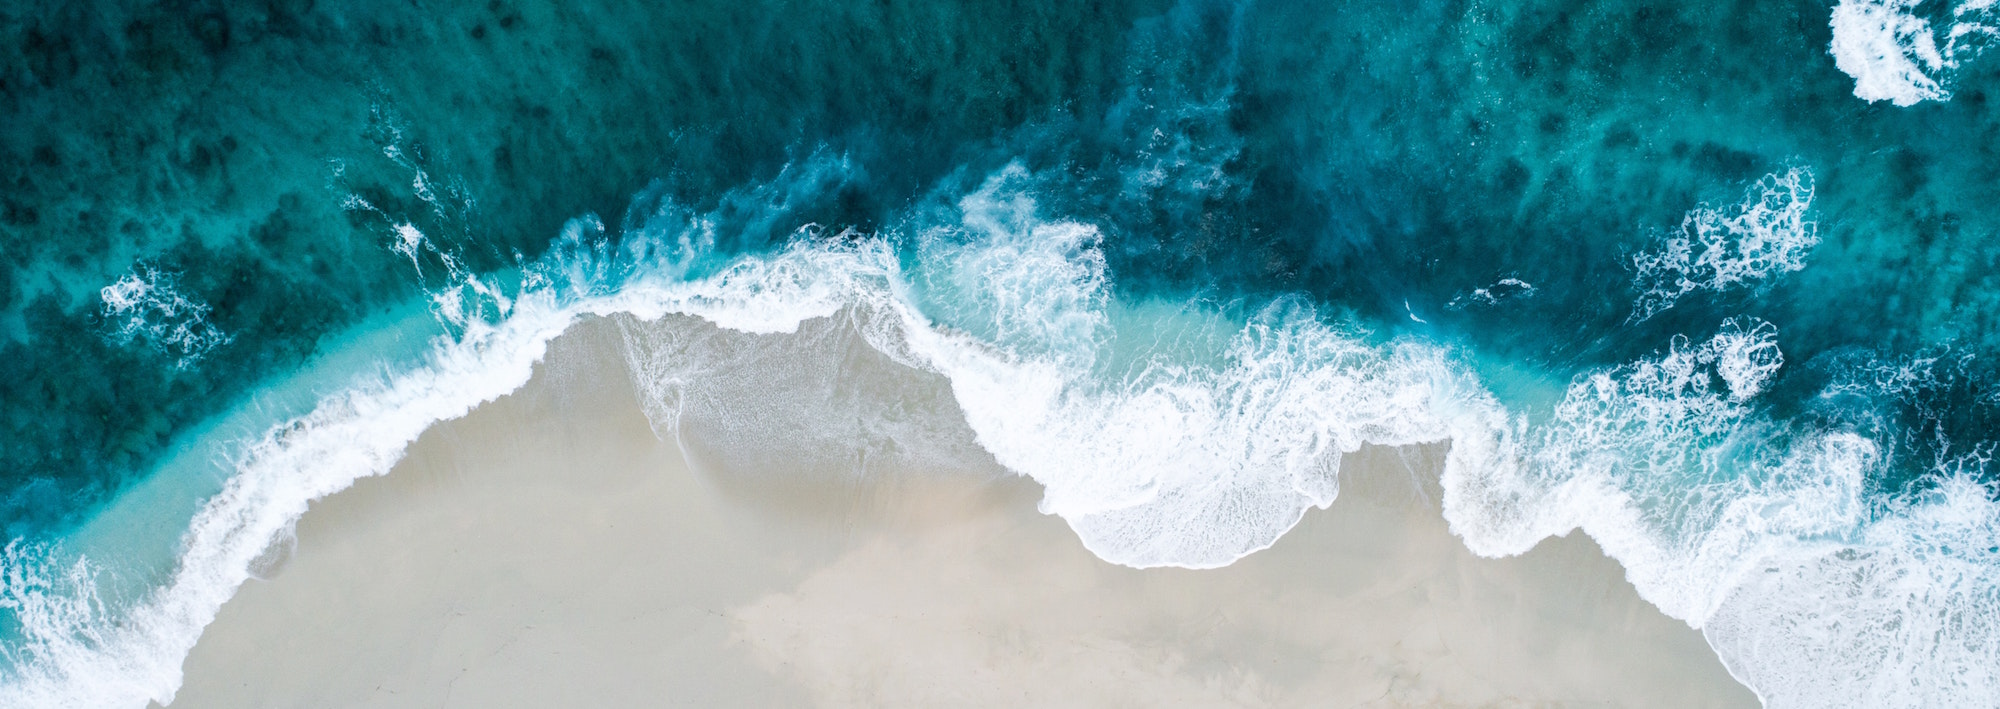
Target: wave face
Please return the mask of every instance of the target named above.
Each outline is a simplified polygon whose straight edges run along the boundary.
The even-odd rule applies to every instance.
[[[1132,566],[1220,567],[1266,547],[1339,493],[1342,456],[1363,447],[1450,441],[1441,482],[1446,520],[1474,553],[1502,557],[1579,529],[1619,561],[1644,599],[1702,631],[1730,670],[1771,706],[1985,706],[2000,696],[2000,491],[1993,469],[2000,296],[1988,76],[1963,70],[1985,40],[1988,3],[1844,2],[1832,9],[1710,7],[1225,2],[965,5],[916,2],[715,3],[656,10],[513,2],[419,16],[398,2],[173,13],[122,4],[0,13],[12,45],[0,84],[15,131],[1,137],[7,264],[0,265],[0,513],[10,540],[0,558],[0,707],[139,706],[173,699],[183,659],[224,601],[272,560],[311,501],[388,470],[423,430],[523,385],[548,342],[583,317],[616,317],[654,429],[715,465],[759,468],[758,449],[854,475],[998,466],[1044,486],[1043,505],[1104,560]],[[881,419],[760,409],[757,387],[824,384],[825,411],[899,411]],[[823,369],[772,382],[756,361],[827,351]]]

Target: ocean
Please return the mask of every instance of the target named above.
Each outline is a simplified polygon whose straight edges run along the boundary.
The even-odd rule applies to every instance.
[[[1448,442],[1440,502],[1451,531],[1475,554],[1506,557],[1579,529],[1615,558],[1645,601],[1702,632],[1726,668],[1769,706],[1990,706],[2000,701],[2000,324],[2000,112],[1985,91],[2000,90],[2000,9],[1988,0],[1843,0],[1827,3],[1149,1],[948,3],[939,0],[491,3],[273,0],[253,4],[90,2],[0,9],[0,455],[0,707],[142,706],[173,699],[187,654],[225,600],[280,558],[309,503],[390,468],[423,430],[523,386],[550,340],[586,316],[701,320],[703,327],[623,329],[626,357],[654,431],[723,455],[824,457],[863,475],[982,455],[1043,487],[1041,504],[1102,561],[1134,567],[1220,568],[1266,548],[1339,494],[1342,456],[1365,447]],[[949,385],[949,397],[915,392],[891,415],[855,416],[857,391],[895,400],[901,385],[857,379],[808,409],[766,407],[729,362],[778,354],[693,344],[716,333],[792,333],[822,317],[845,321],[882,357]],[[946,397],[974,436],[930,425]]]

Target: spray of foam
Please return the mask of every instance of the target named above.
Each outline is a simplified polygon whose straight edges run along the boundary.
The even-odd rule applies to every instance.
[[[1542,538],[1581,528],[1622,564],[1640,594],[1665,612],[1703,630],[1732,673],[1774,707],[1973,706],[1988,702],[2000,688],[1991,660],[2000,656],[2000,507],[1979,480],[1987,450],[1941,463],[1937,488],[1916,499],[1871,503],[1866,476],[1885,461],[1880,443],[1848,430],[1796,430],[1772,422],[1750,404],[1784,362],[1770,324],[1740,318],[1726,323],[1706,343],[1677,338],[1663,355],[1577,378],[1544,425],[1518,428],[1495,439],[1454,438],[1454,455],[1470,440],[1479,464],[1448,467],[1444,482],[1446,517],[1472,550],[1485,555],[1520,554]]]
[[[221,605],[249,575],[252,562],[304,512],[308,501],[344,488],[356,478],[384,472],[419,433],[433,422],[462,415],[477,403],[504,394],[524,382],[541,343],[557,331],[551,318],[523,318],[439,350],[429,367],[326,400],[311,414],[273,431],[248,447],[224,490],[205,504],[182,539],[184,550],[170,579],[132,607],[114,612],[94,600],[87,559],[70,571],[39,568],[45,560],[60,557],[53,549],[12,549],[6,558],[5,604],[18,617],[23,642],[6,653],[13,674],[0,684],[0,706],[35,707],[92,706],[144,706],[148,700],[168,704],[180,683],[180,663]]]
[[[1635,288],[1641,292],[1630,319],[1640,322],[1673,306],[1678,299],[1700,290],[1718,291],[1754,284],[1777,275],[1802,270],[1807,254],[1820,242],[1816,223],[1806,218],[1814,195],[1811,171],[1795,167],[1781,174],[1767,175],[1749,188],[1742,203],[1724,208],[1704,206],[1687,212],[1679,229],[1664,236],[1654,247],[1631,256]]]
[[[1889,697],[1891,705],[1935,697],[1975,698],[1995,687],[1966,662],[1991,657],[1993,566],[1995,518],[1981,491],[1947,488],[1940,498],[1882,512],[1864,502],[1865,476],[1883,457],[1875,441],[1844,431],[1786,431],[1759,414],[1753,403],[1785,361],[1773,325],[1746,318],[1724,322],[1707,341],[1675,339],[1662,354],[1577,378],[1542,423],[1506,411],[1443,349],[1410,341],[1379,346],[1327,322],[1302,301],[1282,298],[1240,320],[1184,304],[1122,303],[1112,295],[1094,227],[1041,218],[1031,194],[1042,180],[1014,165],[903,235],[910,243],[804,229],[781,251],[694,268],[717,226],[714,215],[650,219],[644,232],[607,240],[595,220],[574,221],[509,299],[495,300],[468,283],[435,297],[475,300],[422,367],[327,398],[314,412],[248,445],[228,486],[195,516],[171,580],[128,608],[98,602],[88,564],[50,565],[56,554],[17,546],[4,555],[4,599],[29,641],[7,651],[13,674],[0,684],[0,706],[135,706],[172,700],[182,659],[216,612],[312,500],[388,469],[423,429],[521,386],[549,340],[582,315],[628,313],[643,321],[679,314],[745,333],[796,333],[805,321],[851,312],[865,342],[894,361],[943,376],[977,443],[1003,465],[1046,486],[1043,510],[1063,517],[1098,556],[1132,566],[1216,567],[1269,545],[1311,507],[1335,498],[1341,454],[1364,445],[1452,440],[1443,478],[1445,517],[1473,551],[1490,556],[1523,552],[1542,538],[1582,527],[1624,565],[1641,594],[1670,614],[1706,629],[1733,669],[1775,705],[1811,705],[1814,697]],[[1958,675],[1918,675],[1920,687],[1854,687],[1890,675],[1829,670],[1828,656],[1779,652],[1772,644],[1828,640],[1860,642]],[[654,417],[678,416],[671,342],[631,357]],[[1826,610],[1845,608],[1866,623],[1827,619]]]
[[[1917,499],[1903,501],[1852,543],[1795,548],[1769,558],[1740,580],[1737,588],[1707,621],[1704,633],[1731,671],[1775,707],[1902,707],[1989,706],[2000,691],[2000,563],[2000,508],[1992,489],[1977,482],[1967,469],[1946,469],[1940,486]],[[1969,459],[1963,457],[1946,468],[1957,468]],[[1987,455],[1971,456],[1982,467]]]
[[[1917,13],[1927,0],[1841,0],[1831,15],[1832,40],[1829,49],[1839,69],[1856,80],[1855,96],[1870,102],[1885,100],[1904,108],[1927,100],[1944,101],[1949,99],[1949,73],[1983,49],[1986,41],[2000,31],[2000,19],[1994,16],[1994,0],[1970,0],[1950,8],[1948,23],[1941,29]]]
[[[285,533],[313,500],[343,489],[357,479],[386,472],[423,430],[524,385],[548,342],[581,315],[621,312],[655,319],[674,312],[695,314],[728,328],[749,332],[787,332],[807,318],[826,316],[851,299],[849,278],[894,260],[860,250],[797,248],[770,260],[745,260],[715,276],[695,282],[635,284],[608,295],[579,297],[602,290],[605,284],[568,282],[566,274],[589,272],[568,260],[592,249],[573,244],[557,248],[515,299],[485,306],[503,311],[495,324],[479,318],[463,318],[461,335],[441,339],[424,365],[388,379],[367,382],[322,401],[311,414],[279,426],[245,448],[226,487],[198,511],[182,541],[184,550],[170,579],[127,608],[100,602],[89,560],[51,566],[61,550],[16,541],[0,560],[0,603],[19,619],[22,643],[2,648],[10,670],[0,683],[0,707],[143,706],[148,702],[170,703],[180,683],[181,662],[219,608],[251,574],[257,558]]]
[[[112,338],[121,343],[139,341],[175,359],[179,368],[191,367],[210,351],[229,342],[231,338],[206,319],[211,307],[178,291],[178,274],[142,264],[99,291],[103,317],[115,328]]]
[[[1014,167],[962,202],[960,223],[925,231],[921,274],[904,275],[897,250],[882,239],[820,238],[807,231],[777,255],[735,260],[698,280],[644,277],[689,272],[688,233],[708,233],[713,220],[696,218],[669,232],[623,239],[615,252],[594,221],[575,221],[511,299],[494,298],[474,279],[432,291],[436,309],[459,333],[440,342],[425,365],[388,379],[361,384],[247,446],[228,485],[195,515],[172,578],[129,606],[100,603],[87,560],[55,567],[59,550],[17,547],[6,557],[4,602],[21,623],[22,643],[6,648],[11,673],[0,687],[0,706],[131,706],[170,701],[180,682],[180,663],[216,612],[311,501],[390,468],[421,430],[521,386],[548,340],[584,314],[630,313],[646,320],[680,312],[741,332],[792,332],[804,321],[852,308],[879,314],[863,330],[874,346],[895,358],[946,374],[982,445],[1050,487],[1048,509],[1065,515],[1102,555],[1136,565],[1217,566],[1270,543],[1309,506],[1332,500],[1338,454],[1370,440],[1432,440],[1446,434],[1421,414],[1435,357],[1377,354],[1324,324],[1300,303],[1273,305],[1226,338],[1221,369],[1158,358],[1137,363],[1124,380],[1095,381],[1104,329],[1120,322],[1110,300],[1092,228],[1035,219],[1033,202],[1006,192],[1023,173]],[[948,302],[971,304],[950,314],[959,327],[935,326],[923,307]],[[1051,455],[1068,445],[1075,456]]]
[[[550,340],[581,316],[625,313],[653,321],[673,313],[692,315],[741,333],[783,333],[863,299],[858,293],[881,294],[897,259],[884,243],[804,238],[770,258],[737,258],[700,279],[682,279],[693,263],[708,257],[713,238],[688,240],[688,233],[712,233],[714,217],[696,217],[666,242],[635,235],[615,249],[595,219],[574,219],[540,260],[524,265],[516,288],[490,282],[459,268],[459,260],[411,224],[393,221],[393,249],[410,257],[429,287],[430,308],[447,328],[423,364],[390,376],[364,375],[302,417],[274,426],[261,439],[244,443],[226,486],[193,516],[171,578],[139,598],[121,602],[100,598],[98,579],[105,571],[52,545],[15,540],[0,557],[0,603],[18,623],[18,641],[0,644],[0,707],[132,707],[170,703],[181,682],[181,664],[204,628],[313,500],[343,489],[359,478],[385,473],[424,429],[521,387]],[[780,176],[783,181],[823,180],[846,164],[837,160]],[[110,294],[126,300],[159,293],[160,279],[150,277]],[[780,186],[750,191],[744,198],[754,200],[786,191]],[[373,210],[367,203],[350,199],[349,208]],[[443,266],[443,272],[425,274],[429,262]]]
[[[1427,410],[1439,379],[1453,374],[1440,351],[1411,344],[1385,353],[1324,322],[1301,300],[1281,299],[1239,323],[1186,306],[1122,306],[1112,298],[1098,231],[1088,224],[1041,219],[1030,193],[1038,179],[1012,164],[932,221],[913,226],[915,256],[907,265],[881,240],[822,239],[771,260],[739,263],[777,282],[843,283],[827,306],[841,302],[870,346],[906,366],[943,375],[977,442],[1001,464],[1044,485],[1043,511],[1064,517],[1093,551],[1109,561],[1135,566],[1218,567],[1271,544],[1307,509],[1333,501],[1340,455],[1368,443],[1434,442],[1450,434]],[[672,333],[628,332],[628,348],[657,429],[670,432],[686,410],[689,363],[673,361]],[[1122,334],[1144,332],[1159,346],[1136,355],[1117,350]],[[653,233],[646,241],[678,243],[675,233]],[[698,233],[706,227],[690,222],[681,229]]]
[[[1496,307],[1507,301],[1534,297],[1537,291],[1534,285],[1515,277],[1504,277],[1488,286],[1457,294],[1447,304],[1447,310],[1460,311],[1470,307]]]
[[[981,189],[959,201],[957,223],[932,225],[920,232],[917,263],[907,276],[918,307],[945,328],[918,319],[907,323],[901,356],[916,366],[945,374],[978,442],[1005,467],[1038,480],[1045,488],[1042,510],[1065,518],[1095,554],[1131,566],[1219,567],[1274,542],[1307,508],[1332,502],[1340,456],[1367,443],[1395,444],[1443,439],[1446,429],[1425,411],[1436,373],[1447,369],[1440,353],[1414,346],[1386,353],[1366,345],[1354,334],[1328,326],[1301,300],[1280,299],[1237,324],[1183,306],[1121,307],[1110,296],[1095,228],[1078,223],[1041,221],[1028,194],[1033,178],[1016,165],[993,175]],[[1133,360],[1114,351],[1123,333],[1171,333],[1182,348],[1158,347]]]
[[[1775,326],[1748,318],[1726,321],[1707,342],[1676,338],[1663,355],[1579,377],[1569,387],[1547,421],[1531,432],[1523,422],[1480,463],[1447,470],[1444,501],[1448,520],[1474,551],[1489,556],[1524,552],[1541,539],[1581,527],[1624,565],[1642,594],[1671,615],[1698,624],[1714,607],[1740,565],[1752,562],[1758,546],[1790,532],[1818,534],[1826,529],[1786,516],[1800,501],[1811,500],[1814,515],[1836,510],[1848,524],[1858,522],[1862,475],[1876,457],[1874,444],[1853,434],[1829,433],[1786,447],[1773,445],[1784,433],[1755,414],[1749,403],[1783,364]]]
[[[1472,548],[1482,553],[1516,553],[1546,536],[1581,527],[1623,564],[1639,593],[1667,613],[1700,627],[1747,569],[1774,551],[1853,535],[1866,520],[1864,476],[1881,458],[1877,444],[1852,432],[1830,431],[1793,436],[1752,409],[1750,402],[1784,363],[1773,325],[1749,319],[1726,321],[1712,338],[1699,344],[1677,337],[1664,355],[1577,378],[1537,435],[1527,436],[1519,467],[1490,469],[1490,477],[1447,484],[1447,507]],[[1497,497],[1506,504],[1452,499],[1461,494]]]
[[[946,377],[978,442],[1002,464],[1045,485],[1044,510],[1062,516],[1100,558],[1135,566],[1215,567],[1268,545],[1312,506],[1336,495],[1339,454],[1366,444],[1452,439],[1445,478],[1447,518],[1473,549],[1487,555],[1520,553],[1546,537],[1581,527],[1624,564],[1639,591],[1663,610],[1698,627],[1736,622],[1751,599],[1791,604],[1738,638],[1760,648],[1785,636],[1773,628],[1803,627],[1862,587],[1870,594],[1897,593],[1893,578],[1866,577],[1854,584],[1801,583],[1774,593],[1752,583],[1761,571],[1788,558],[1892,548],[1949,531],[1928,507],[1876,510],[1867,499],[1867,475],[1885,459],[1879,443],[1847,430],[1795,430],[1769,420],[1754,403],[1785,364],[1776,326],[1749,317],[1724,321],[1707,340],[1674,339],[1661,355],[1580,377],[1543,423],[1513,417],[1442,351],[1410,342],[1377,348],[1320,320],[1302,303],[1280,300],[1238,324],[1180,309],[1121,303],[1110,296],[1095,231],[1086,225],[1037,217],[1034,176],[1010,167],[958,202],[957,222],[925,226],[908,271],[884,273],[903,295],[884,302],[897,312],[878,347]],[[1942,660],[1957,674],[1934,674],[1921,692],[1830,692],[1851,706],[1870,696],[1905,705],[1930,695],[1971,701],[1994,689],[1965,663],[1990,657],[1992,577],[1950,575],[1991,561],[1960,553],[1944,566],[1895,568],[1895,578],[1922,579],[1905,608],[1946,601],[1936,632],[1904,632],[1890,651]],[[1838,687],[1867,675],[1731,662],[1774,705],[1814,705],[1823,699],[1759,676],[1810,677],[1813,688]],[[1993,520],[1960,514],[1961,542],[1991,544]],[[1120,356],[1115,344],[1137,334],[1159,344],[1138,360]],[[1956,546],[1925,541],[1946,557]],[[1839,641],[1873,642],[1883,639],[1854,634]]]

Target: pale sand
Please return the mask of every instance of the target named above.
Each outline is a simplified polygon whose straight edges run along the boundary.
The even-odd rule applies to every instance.
[[[690,469],[676,445],[656,438],[633,395],[614,328],[598,321],[565,334],[527,389],[428,431],[394,472],[317,503],[299,525],[295,552],[268,580],[251,581],[225,606],[186,662],[187,678],[173,708],[240,707],[1068,706],[1756,706],[1755,698],[1727,675],[1698,633],[1640,601],[1618,567],[1581,535],[1549,541],[1518,559],[1473,557],[1447,531],[1433,500],[1440,449],[1366,450],[1345,462],[1341,497],[1329,510],[1312,512],[1276,546],[1221,570],[1129,570],[1094,559],[1058,519],[1035,513],[1033,483],[959,473],[846,482],[822,476],[782,484]]]

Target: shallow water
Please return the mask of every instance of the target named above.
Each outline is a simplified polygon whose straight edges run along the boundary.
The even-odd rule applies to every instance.
[[[1158,2],[1100,3],[493,3],[462,8],[292,1],[252,7],[107,3],[3,10],[0,263],[0,518],[8,529],[0,704],[133,703],[170,695],[193,637],[310,500],[387,469],[416,431],[520,385],[546,340],[582,313],[695,316],[741,332],[788,331],[807,318],[845,312],[885,357],[942,376],[986,455],[1045,486],[1045,501],[1102,559],[1137,566],[1217,567],[1264,547],[1338,492],[1338,456],[1366,445],[1452,440],[1443,507],[1454,532],[1479,554],[1517,554],[1544,537],[1582,527],[1622,564],[1647,600],[1704,631],[1735,674],[1774,706],[1984,704],[2000,694],[2000,511],[1989,464],[1996,413],[1996,170],[1990,6],[1889,0],[1754,4]],[[655,429],[675,431],[700,364],[635,334],[630,365],[652,394]],[[912,447],[923,432],[891,421],[801,435]]]

